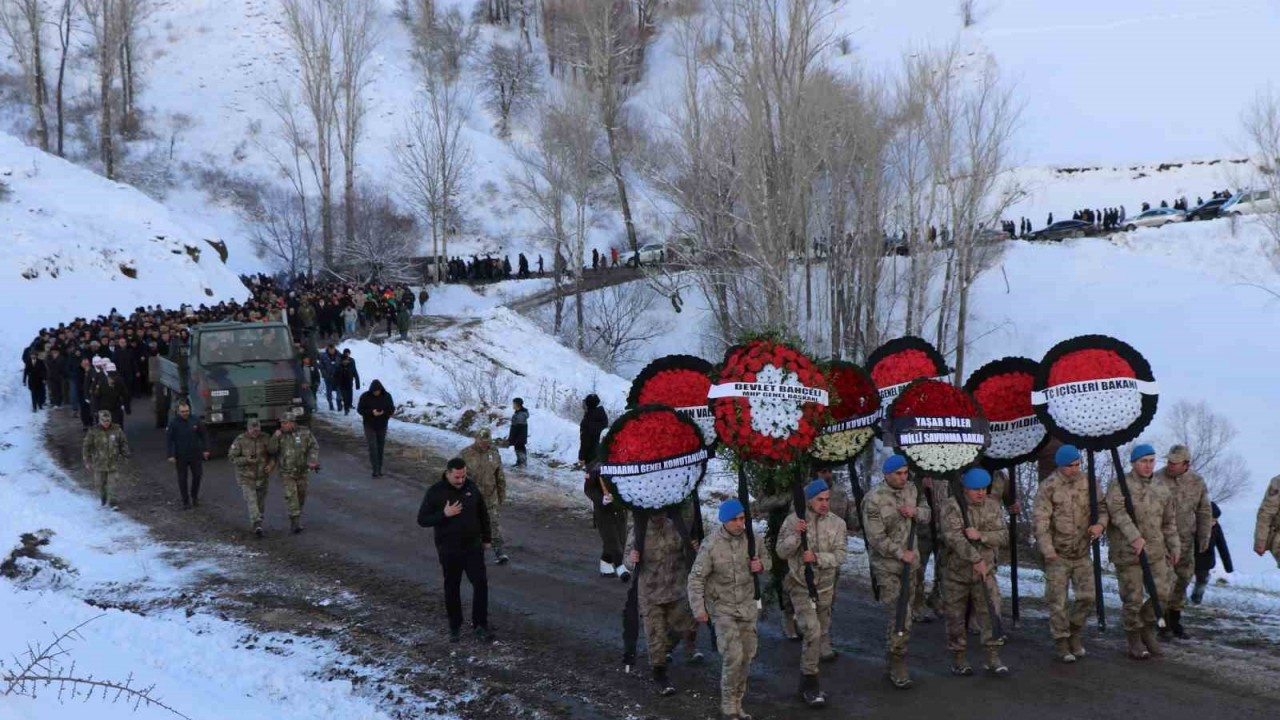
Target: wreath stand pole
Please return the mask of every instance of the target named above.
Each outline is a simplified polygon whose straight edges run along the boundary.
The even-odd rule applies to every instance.
[[[638,586],[642,567],[645,535],[648,521],[648,512],[633,511],[633,524],[635,540],[634,549],[641,555],[641,561],[636,563],[632,575],[632,581],[629,588],[623,614],[623,630],[624,652],[623,659],[624,671],[629,674],[635,662],[639,630],[638,599]]]
[[[857,473],[855,459],[850,459],[847,464],[851,487],[854,497],[857,516],[867,554],[873,596],[878,602],[880,598],[880,589],[870,562],[871,556],[871,549],[866,537],[866,531],[864,526],[863,505],[865,496]]]
[[[1011,594],[1011,612],[1013,627],[1017,628],[1020,621],[1018,584],[1018,514],[1010,511],[1009,516],[1010,566]],[[1008,499],[1008,504],[1011,508],[1017,501],[1018,464],[1009,468]]]
[[[804,490],[801,484],[802,479],[806,473],[797,470],[797,475],[793,483],[793,504],[798,520],[802,521],[806,520],[807,503]],[[804,562],[804,569],[805,584],[811,605],[816,610],[818,602],[818,594],[814,574],[814,568],[812,563]],[[806,554],[809,550],[807,532],[800,532],[801,551]]]
[[[1158,589],[1155,583],[1148,556],[1144,548],[1138,554],[1139,561],[1142,569],[1144,584],[1148,593],[1159,628],[1165,628],[1166,624],[1159,598]],[[1111,448],[1111,455],[1114,468],[1124,499],[1126,511],[1133,523],[1137,525],[1136,511],[1126,479],[1121,467],[1118,448]]]
[[[744,509],[744,513],[747,521],[746,526],[749,561],[757,556],[756,547],[756,540],[751,513],[746,471],[744,462],[740,460],[738,466],[738,498]],[[759,574],[752,573],[754,596],[758,612],[763,610],[763,604],[761,598]]]
[[[1102,581],[1100,538],[1096,538],[1091,541],[1092,551],[1096,609],[1098,621],[1098,629],[1100,633],[1106,633],[1106,620]],[[1099,502],[1094,450],[1087,450],[1090,516],[1090,526],[1097,525],[1099,518]]]
[[[997,640],[1003,640],[1005,636],[999,613],[992,599],[987,574],[979,578],[993,636]],[[955,497],[965,530],[972,528],[976,530],[970,520],[968,500],[964,487],[959,487],[955,493]],[[970,541],[975,550],[979,548],[979,541]],[[994,567],[988,569],[994,573]]]
[[[929,527],[934,566],[934,593],[937,593],[937,598],[941,598],[942,586],[942,559],[943,549],[939,538],[938,525],[939,508],[935,501],[931,485],[936,480],[929,478],[930,485],[925,485],[923,480],[921,481],[927,504],[930,510],[930,518]],[[923,593],[923,586],[920,591]],[[925,562],[922,557],[921,562]]]
[[[913,578],[913,563],[904,563],[900,575],[899,596],[897,600],[895,619],[895,634],[900,637],[905,635],[907,614],[909,608],[911,592],[911,582]],[[916,520],[913,516],[909,521],[906,551],[916,551]]]
[[[705,541],[705,530],[698,487],[695,486],[692,496],[694,513],[692,534],[699,546]],[[708,627],[711,644],[713,650],[718,652],[718,643],[714,623],[708,621]]]

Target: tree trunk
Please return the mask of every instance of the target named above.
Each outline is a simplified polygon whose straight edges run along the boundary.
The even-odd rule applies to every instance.
[[[626,182],[623,172],[620,150],[617,145],[616,130],[612,122],[605,122],[605,128],[607,141],[609,146],[610,168],[614,178],[630,249],[634,254],[638,249],[638,238],[634,224],[630,207]],[[606,88],[605,92],[610,92]]]
[[[111,104],[109,95],[112,83],[112,76],[107,71],[99,71],[99,88],[101,105],[99,126],[100,136],[100,154],[104,167],[105,178],[111,179],[115,177],[113,136]],[[103,49],[103,52],[110,54],[110,50]],[[102,59],[104,64],[111,60]]]
[[[56,152],[59,157],[64,157],[65,124],[64,105],[64,85],[67,57],[69,52],[71,31],[71,0],[65,0],[59,22],[60,57],[55,90],[56,126]]]
[[[41,150],[49,152],[49,128],[46,114],[47,94],[47,87],[43,64],[43,47],[41,41],[41,28],[33,28],[32,37],[33,87],[36,130]]]

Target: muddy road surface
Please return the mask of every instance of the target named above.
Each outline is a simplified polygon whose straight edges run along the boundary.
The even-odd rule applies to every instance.
[[[680,694],[663,699],[650,690],[645,656],[630,676],[621,672],[621,616],[626,586],[597,576],[598,538],[590,526],[589,504],[578,492],[525,473],[510,472],[510,499],[502,518],[511,564],[489,566],[490,618],[498,643],[448,643],[440,577],[430,531],[416,527],[416,513],[427,485],[439,477],[446,459],[433,449],[403,442],[393,426],[389,435],[384,478],[371,478],[363,440],[352,427],[319,419],[313,429],[320,441],[322,470],[311,479],[302,535],[290,536],[280,485],[272,479],[264,540],[252,537],[239,488],[225,459],[207,462],[200,508],[182,511],[172,467],[164,458],[163,431],[154,429],[149,408],[140,401],[125,426],[134,455],[119,497],[121,511],[150,527],[179,563],[217,562],[199,588],[171,601],[243,620],[260,632],[280,630],[333,639],[360,664],[332,671],[400,717],[423,717],[421,700],[469,718],[717,718],[719,662],[703,629],[698,641],[708,660],[703,666],[687,666],[679,650],[671,672]],[[1086,635],[1089,658],[1069,667],[1050,661],[1047,625],[1034,600],[1024,600],[1024,619],[1002,654],[1013,671],[1007,679],[950,677],[942,622],[915,626],[909,658],[916,684],[910,691],[895,691],[883,677],[884,615],[859,573],[845,572],[841,582],[833,632],[840,659],[821,670],[829,717],[977,717],[990,714],[1038,720],[1092,718],[1200,720],[1207,717],[1274,718],[1280,710],[1280,654],[1274,641],[1235,644],[1197,639],[1168,645],[1165,659],[1136,663],[1123,656],[1119,629]],[[764,621],[745,706],[757,718],[793,718],[811,715],[797,698],[799,645],[782,638],[775,608]],[[62,413],[48,424],[48,448],[87,493],[91,491],[80,461],[81,428],[71,415]],[[1191,611],[1189,630],[1207,638],[1212,634]],[[972,642],[969,657],[978,667],[981,650]],[[469,590],[464,582],[464,605],[469,613]]]

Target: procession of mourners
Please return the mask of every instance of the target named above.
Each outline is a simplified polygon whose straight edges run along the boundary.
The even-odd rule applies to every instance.
[[[925,473],[897,447],[861,459],[865,484],[853,467],[805,455],[797,483],[758,498],[724,492],[710,504],[707,530],[696,493],[662,513],[630,514],[611,475],[626,472],[608,453],[609,417],[599,395],[583,397],[577,465],[600,544],[598,576],[634,584],[653,687],[660,696],[674,695],[691,681],[673,670],[676,657],[702,664],[697,631],[704,624],[720,661],[719,713],[727,720],[749,720],[751,665],[760,648],[759,624],[768,605],[776,605],[784,639],[798,643],[795,701],[813,709],[830,703],[821,677],[842,655],[832,640],[833,628],[849,621],[850,577],[860,577],[882,614],[884,677],[893,689],[913,688],[912,668],[934,657],[949,676],[1006,679],[1017,675],[1001,654],[1011,636],[1005,623],[1007,586],[1017,619],[1017,539],[1042,568],[1048,660],[1070,666],[1098,655],[1084,641],[1091,614],[1101,615],[1099,546],[1104,540],[1118,589],[1124,655],[1137,662],[1163,657],[1163,644],[1189,638],[1183,615],[1203,601],[1213,568],[1233,569],[1210,486],[1196,471],[1196,448],[1180,443],[1161,448],[1140,440],[1113,454],[1115,481],[1099,483],[1092,453],[1060,439],[1041,446],[1023,474],[974,462],[954,473]],[[202,324],[280,322],[290,327],[305,411],[239,419],[226,456],[247,508],[246,537],[266,538],[266,502],[274,481],[284,499],[290,535],[301,533],[309,486],[321,466],[322,447],[305,420],[318,411],[319,382],[336,423],[354,407],[361,418],[373,483],[384,476],[388,431],[398,409],[387,386],[374,378],[355,404],[352,389],[361,385],[352,356],[333,345],[361,324],[400,320],[402,336],[415,298],[408,288],[304,285],[291,289],[257,277],[250,300],[168,311],[146,306],[44,329],[23,354],[23,371],[34,411],[65,406],[83,427],[82,460],[102,507],[117,511],[132,455],[124,424],[156,382],[148,357],[183,358],[193,333]],[[491,643],[488,563],[520,565],[507,551],[508,479],[499,447],[513,447],[516,478],[549,473],[548,465],[530,461],[531,416],[523,398],[512,398],[508,433],[499,440],[487,424],[472,429],[468,444],[442,468],[398,467],[429,481],[416,522],[434,533],[451,642],[462,641],[462,578],[472,588],[471,636]],[[193,398],[183,398],[157,424],[165,427],[165,458],[172,464],[182,511],[198,511],[214,446],[209,427],[215,416],[193,414]],[[1280,480],[1278,476],[1267,487],[1256,517],[1253,551],[1280,559]],[[944,642],[929,653],[912,626],[942,619]],[[997,568],[1013,570],[1005,586]]]

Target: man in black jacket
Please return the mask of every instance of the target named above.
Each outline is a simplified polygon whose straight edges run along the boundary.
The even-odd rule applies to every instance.
[[[379,380],[375,380],[369,385],[369,390],[362,394],[359,400],[357,411],[363,420],[363,426],[369,452],[373,478],[381,477],[386,435],[389,421],[394,412],[394,401]]]
[[[209,458],[207,431],[204,424],[191,419],[191,409],[189,404],[183,402],[178,405],[178,416],[169,420],[166,432],[167,461],[175,464],[178,484],[184,510],[199,505],[199,494],[203,473],[203,461]],[[190,489],[188,489],[188,475],[190,475]]]
[[[594,393],[589,395],[583,400],[584,410],[584,416],[580,423],[580,439],[579,466],[584,467],[597,460],[597,456],[600,436],[608,427],[609,423],[607,414],[601,405],[599,397]]]
[[[339,397],[339,408],[344,414],[349,414],[352,409],[353,393],[353,384],[355,389],[360,389],[360,381],[355,361],[347,348],[340,357],[338,362],[333,371],[333,377],[338,389]]]
[[[460,586],[464,573],[473,587],[472,620],[475,638],[492,642],[493,638],[487,623],[487,578],[483,552],[492,546],[488,512],[481,492],[467,477],[466,463],[460,458],[453,458],[449,462],[441,480],[428,488],[418,514],[418,526],[434,528],[434,539],[443,574],[445,598],[451,643],[459,641],[463,620]]]
[[[523,398],[514,398],[512,402],[514,411],[511,418],[507,444],[514,448],[516,455],[515,467],[524,467],[527,463],[527,456],[526,447],[528,439],[528,428],[529,412],[524,406]]]

